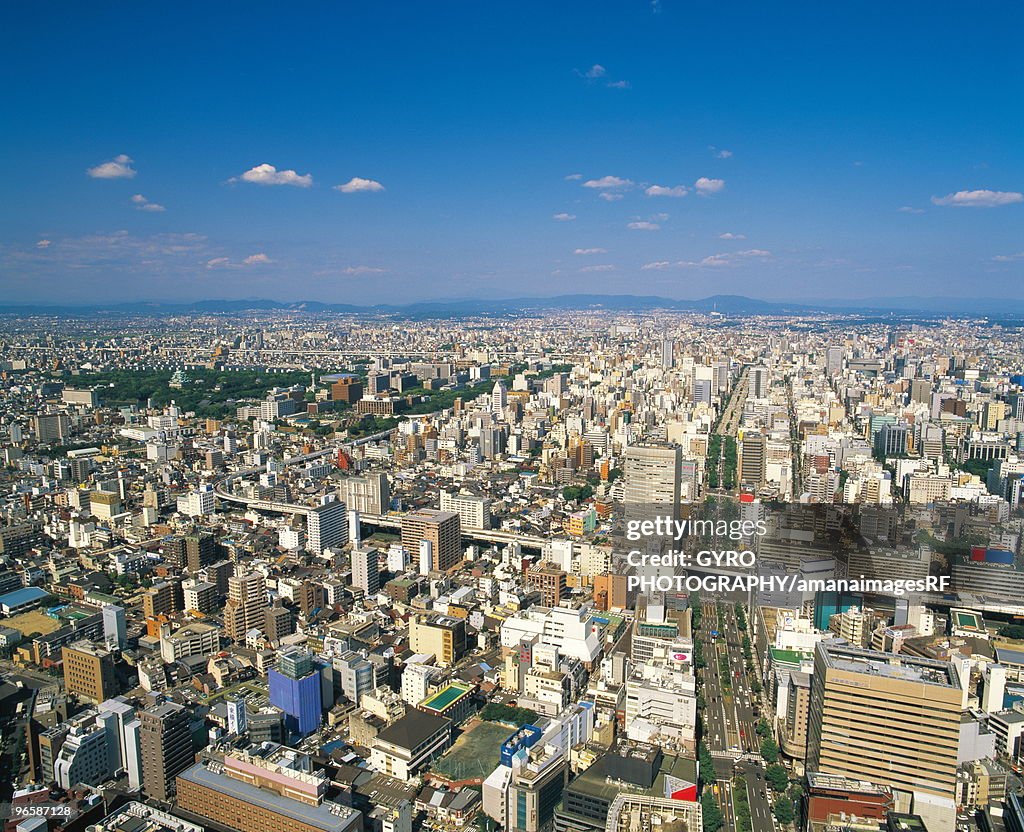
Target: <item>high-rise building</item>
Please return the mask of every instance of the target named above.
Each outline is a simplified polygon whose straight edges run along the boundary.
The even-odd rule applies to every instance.
[[[402,545],[412,552],[420,552],[420,541],[428,541],[432,544],[433,570],[446,571],[454,567],[462,560],[461,539],[461,524],[459,515],[454,512],[439,511],[431,509],[422,509],[403,516],[401,525]]]
[[[350,510],[358,511],[362,514],[386,514],[390,505],[390,488],[387,476],[384,472],[374,472],[358,476],[352,476],[342,479],[339,486],[340,498]]]
[[[527,582],[541,592],[541,605],[548,607],[557,607],[566,593],[567,579],[566,573],[550,563],[542,561],[527,571]]]
[[[139,714],[141,747],[143,766],[143,791],[147,796],[163,801],[169,800],[175,792],[175,777],[192,764],[194,758],[189,709],[172,702],[164,702]]]
[[[492,389],[491,400],[491,412],[500,417],[504,414],[508,402],[507,395],[507,390],[505,386],[501,381],[497,381]]]
[[[374,595],[379,591],[380,585],[378,563],[378,549],[371,547],[358,547],[353,549],[351,553],[352,579],[353,586],[359,587],[369,596]]]
[[[955,821],[955,792],[961,709],[964,697],[956,666],[946,662],[906,655],[870,651],[827,640],[817,643],[809,707],[806,771],[833,774],[887,786],[911,799],[916,793],[923,797],[912,802],[914,812],[924,814],[922,807],[929,807],[928,830],[952,832]]]
[[[833,377],[842,373],[844,354],[844,348],[841,346],[829,346],[826,351],[826,372],[828,376]]]
[[[748,378],[748,394],[751,398],[760,399],[767,397],[770,384],[770,376],[768,368],[761,366],[750,367]]]
[[[225,633],[235,641],[244,641],[246,632],[252,629],[259,629],[263,626],[267,599],[265,583],[262,573],[250,572],[228,578],[228,598],[224,610]]]
[[[126,620],[124,608],[116,605],[107,605],[102,610],[104,640],[108,650],[120,650],[126,646],[127,638]]]
[[[190,572],[197,573],[201,569],[217,561],[217,540],[212,534],[202,533],[188,536],[184,538],[186,551],[186,564]]]
[[[442,489],[440,497],[440,510],[449,512],[453,511],[459,514],[461,527],[465,528],[490,529],[490,509],[489,502],[486,498],[471,494],[450,492]]]
[[[348,533],[346,504],[336,499],[328,498],[321,504],[311,509],[307,515],[307,547],[310,552],[319,556],[326,548],[342,546],[346,543]]]
[[[94,646],[89,641],[79,641],[62,647],[62,660],[66,690],[82,699],[98,704],[117,695],[117,685],[113,659],[110,651]]]
[[[184,598],[180,580],[160,581],[143,592],[143,605],[144,613],[147,618],[170,615],[174,612],[182,610],[184,606]]]
[[[666,369],[673,368],[675,360],[674,356],[675,348],[675,342],[669,338],[664,338],[661,342],[661,366]]]
[[[464,619],[437,615],[417,615],[412,616],[409,621],[409,639],[410,649],[419,654],[433,654],[440,665],[453,665],[466,651],[466,623]]]
[[[739,478],[742,483],[757,486],[763,485],[765,481],[767,457],[767,441],[765,436],[757,432],[743,431],[739,444],[738,460],[739,464]]]
[[[291,734],[305,737],[320,727],[322,713],[322,683],[320,669],[309,651],[299,648],[291,648],[280,653],[276,667],[269,670],[268,674],[270,703],[285,713],[286,726]]]
[[[682,457],[680,446],[644,444],[631,446],[626,449],[624,465],[624,493],[623,502],[627,520],[642,520],[662,515],[678,520],[681,486],[680,464]]]

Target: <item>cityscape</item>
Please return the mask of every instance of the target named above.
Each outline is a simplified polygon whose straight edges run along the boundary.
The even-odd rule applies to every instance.
[[[667,0],[497,4],[130,4],[10,4],[1,12],[5,174],[0,209],[0,814],[4,832],[1024,832],[1024,157],[1020,134],[1019,7],[1015,4],[707,4]]]

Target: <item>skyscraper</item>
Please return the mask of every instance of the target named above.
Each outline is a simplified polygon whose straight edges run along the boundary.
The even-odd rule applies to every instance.
[[[378,549],[371,547],[359,547],[353,549],[351,554],[352,574],[352,580],[353,586],[359,587],[368,595],[374,595],[379,591]]]
[[[507,404],[507,390],[501,381],[497,381],[492,389],[491,400],[491,412],[499,416],[503,415]]]
[[[226,701],[227,713],[227,722],[229,734],[240,735],[246,732],[248,723],[245,700],[241,698],[233,698]]]
[[[954,797],[963,691],[957,670],[950,663],[907,655],[870,651],[827,640],[817,643],[809,709],[806,771],[834,774],[887,786],[909,798],[918,793],[922,798],[913,800],[913,811],[924,816],[929,831],[952,832],[955,820]]]
[[[104,640],[108,649],[113,650],[123,649],[126,645],[127,637],[125,611],[122,607],[115,605],[107,605],[102,610]]]
[[[224,621],[226,634],[235,641],[243,641],[248,630],[263,627],[267,600],[264,578],[259,572],[250,572],[228,578],[228,598],[224,610]]]
[[[439,571],[446,571],[457,565],[462,560],[461,541],[461,526],[459,514],[431,509],[422,509],[403,517],[401,527],[402,545],[412,552],[420,552],[420,541],[429,541],[432,546],[432,568]]]
[[[140,728],[140,738],[143,766],[143,790],[147,796],[165,801],[175,793],[175,777],[194,762],[189,709],[172,702],[166,702],[139,714]]]
[[[678,519],[681,482],[680,475],[681,449],[675,445],[644,444],[631,446],[626,449],[624,467],[624,507],[627,520],[636,520],[664,516]]]
[[[336,499],[326,499],[323,503],[310,510],[307,516],[307,547],[310,552],[319,556],[326,548],[345,545],[347,537],[347,517],[346,504]]]
[[[277,666],[268,672],[270,702],[286,713],[286,725],[292,734],[305,737],[320,726],[322,711],[322,695],[320,669],[309,652],[300,648],[291,648],[280,653]]]

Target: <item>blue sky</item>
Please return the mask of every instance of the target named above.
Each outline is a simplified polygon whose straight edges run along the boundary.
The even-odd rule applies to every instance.
[[[1024,76],[1018,50],[1024,14],[1019,3],[903,3],[547,2],[533,3],[7,3],[0,19],[4,178],[0,211],[0,286],[8,302],[264,297],[365,303],[458,297],[519,297],[581,292],[648,293],[691,299],[721,292],[788,300],[922,295],[1024,297]]]

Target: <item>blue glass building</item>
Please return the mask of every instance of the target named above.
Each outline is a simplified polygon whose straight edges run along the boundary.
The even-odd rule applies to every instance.
[[[280,654],[277,667],[268,672],[270,703],[284,712],[286,726],[291,734],[304,737],[320,728],[322,712],[322,693],[320,672],[311,655],[306,651],[296,649]]]

